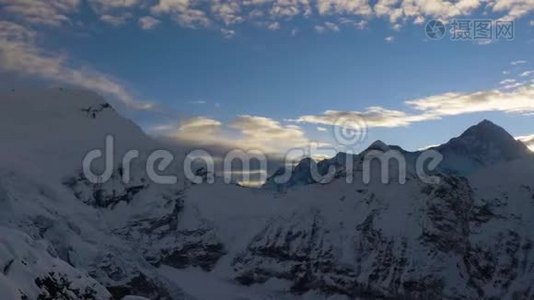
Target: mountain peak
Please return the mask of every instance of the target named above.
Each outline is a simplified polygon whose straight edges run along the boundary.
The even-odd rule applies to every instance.
[[[484,118],[484,120],[475,125],[468,128],[460,137],[464,139],[469,138],[474,138],[485,141],[489,142],[510,143],[515,144],[516,141],[514,137],[510,134],[503,128],[488,120]]]
[[[519,142],[503,128],[486,119],[469,128],[458,137],[452,139],[448,142],[438,147],[438,150],[449,154],[453,154],[464,156],[466,155],[474,158],[482,164],[490,164],[501,160],[508,161],[523,157],[529,153],[527,147],[523,144]]]
[[[497,125],[491,121],[487,119],[484,119],[476,125],[481,126],[499,126]]]
[[[380,140],[377,140],[371,144],[367,149],[368,150],[376,150],[385,151],[389,149],[389,147],[387,144]]]
[[[487,119],[484,119],[477,124],[470,127],[465,131],[467,131],[472,128],[477,128],[481,130],[494,130],[498,131],[505,132],[507,133],[505,129],[498,125]]]

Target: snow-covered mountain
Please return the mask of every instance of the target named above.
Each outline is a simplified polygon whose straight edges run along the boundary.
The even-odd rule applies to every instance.
[[[462,176],[466,176],[480,169],[496,164],[505,163],[534,155],[523,143],[517,140],[501,127],[487,120],[483,121],[469,128],[459,136],[452,139],[447,143],[426,149],[438,151],[444,158],[439,165],[438,170],[444,173]],[[277,183],[276,178],[284,174],[286,168],[281,168],[268,178],[263,187],[283,191],[291,187],[319,183],[312,176],[311,168],[316,168],[318,174],[323,175],[327,174],[330,168],[335,171],[336,177],[345,176],[347,169],[357,170],[362,168],[362,163],[368,153],[372,151],[386,152],[391,151],[400,153],[405,158],[408,168],[415,169],[416,159],[423,151],[409,152],[396,145],[388,145],[379,140],[373,143],[366,149],[358,154],[338,153],[335,157],[315,162],[310,158],[306,158],[301,161],[293,168],[290,179],[281,183]],[[347,160],[351,167],[347,168]]]
[[[534,157],[501,128],[487,121],[470,128],[462,135],[434,149],[444,154],[443,165],[432,175],[439,176],[439,183],[425,183],[414,173],[413,164],[417,154],[378,142],[359,155],[340,154],[316,165],[320,175],[333,168],[335,177],[328,184],[316,183],[310,176],[311,160],[304,160],[294,169],[290,181],[280,189],[272,179],[261,189],[250,189],[218,182],[214,184],[190,184],[180,175],[176,185],[158,185],[147,179],[142,162],[148,152],[161,146],[141,131],[136,125],[120,116],[104,99],[93,93],[73,90],[52,89],[29,91],[11,91],[0,94],[0,271],[0,294],[7,299],[118,299],[141,296],[151,299],[467,299],[534,299],[534,231]],[[81,173],[81,161],[88,151],[103,147],[108,134],[115,136],[115,151],[118,155],[134,148],[142,154],[133,164],[130,183],[122,182],[120,161],[115,162],[111,179],[105,183],[91,184]],[[363,184],[361,162],[365,152],[395,150],[407,156],[407,176],[405,184],[394,181],[386,185],[380,183],[380,172],[372,172],[370,184]],[[353,164],[353,168],[346,169],[347,157]],[[355,177],[349,185],[345,180],[348,175]]]
[[[522,142],[518,141],[502,128],[487,120],[484,120],[478,124],[469,128],[461,135],[440,146],[433,148],[441,153],[445,158],[442,164],[442,168],[461,174],[468,174],[477,170],[483,167],[524,158],[532,154]]]

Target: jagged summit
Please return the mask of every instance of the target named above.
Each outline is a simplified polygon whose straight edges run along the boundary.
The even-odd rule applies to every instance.
[[[79,168],[84,154],[95,148],[103,148],[107,135],[114,136],[116,154],[133,149],[142,150],[153,146],[153,141],[136,124],[120,115],[103,97],[96,93],[87,90],[58,88],[38,89],[30,89],[6,91],[0,92],[0,134],[1,138],[0,143],[0,161],[24,161],[33,167],[27,170],[44,170],[51,168],[68,172],[74,168]],[[60,165],[55,161],[60,158]]]
[[[499,161],[508,161],[524,157],[529,154],[528,148],[522,143],[517,140],[503,128],[488,120],[484,120],[476,125],[470,127],[458,137],[452,139],[448,142],[436,148],[438,151],[442,151],[445,154],[451,154],[467,156],[477,159],[481,164],[490,164]]]
[[[402,147],[395,145],[391,145],[387,144],[381,140],[376,140],[376,141],[372,143],[369,147],[360,153],[360,155],[364,155],[368,152],[373,150],[378,151],[386,152],[391,150],[403,152],[407,152]]]
[[[496,137],[504,137],[509,139],[507,140],[515,140],[505,129],[486,119],[483,120],[476,125],[470,127],[459,137],[477,136],[480,138],[491,139],[495,140]]]
[[[371,144],[367,149],[368,150],[374,150],[385,151],[389,149],[389,147],[387,144],[380,140],[377,140]]]

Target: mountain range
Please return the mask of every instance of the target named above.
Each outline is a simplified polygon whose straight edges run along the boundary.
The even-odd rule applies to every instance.
[[[162,145],[115,111],[103,98],[91,92],[65,89],[3,91],[0,96],[0,295],[6,299],[370,299],[534,299],[534,217],[534,155],[502,128],[486,120],[469,128],[461,135],[431,149],[443,155],[443,161],[432,173],[440,182],[427,184],[415,173],[414,164],[421,151],[413,152],[377,141],[360,154],[339,153],[335,157],[318,162],[306,158],[293,168],[289,181],[279,184],[275,179],[283,170],[276,171],[261,188],[246,188],[217,181],[213,184],[192,184],[182,174],[175,185],[154,184],[146,175],[142,161],[151,150],[160,149]],[[81,169],[81,162],[86,152],[103,147],[107,135],[114,135],[117,156],[131,149],[140,150],[140,159],[133,163],[129,183],[122,181],[120,161],[115,162],[110,180],[95,185],[86,179]],[[405,156],[407,164],[406,182],[380,183],[380,172],[373,170],[370,183],[364,183],[362,163],[367,152],[396,150]],[[328,182],[317,182],[309,172],[313,164],[321,175],[333,169],[335,177]],[[355,178],[349,185],[346,181],[347,175]]]

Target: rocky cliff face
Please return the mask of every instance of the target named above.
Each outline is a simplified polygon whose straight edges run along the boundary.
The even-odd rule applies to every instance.
[[[374,297],[395,299],[462,298],[478,299],[532,297],[529,284],[517,284],[519,278],[533,278],[532,263],[528,258],[531,249],[532,235],[520,233],[521,229],[501,225],[519,222],[504,216],[508,214],[493,206],[495,200],[480,199],[466,178],[444,176],[440,185],[424,185],[414,180],[402,187],[388,187],[392,190],[401,189],[396,193],[384,193],[378,190],[362,188],[360,192],[343,194],[343,201],[332,199],[325,200],[325,206],[337,205],[338,213],[332,213],[332,207],[319,207],[310,211],[297,213],[286,219],[276,219],[267,225],[233,261],[238,280],[244,284],[262,283],[274,277],[291,281],[291,291],[298,294],[317,289],[328,294],[342,294],[351,297]],[[513,198],[513,201],[532,201],[526,198]],[[348,209],[352,214],[339,213]],[[498,197],[504,202],[511,201]]]

